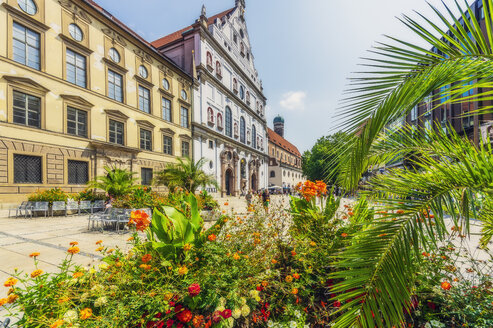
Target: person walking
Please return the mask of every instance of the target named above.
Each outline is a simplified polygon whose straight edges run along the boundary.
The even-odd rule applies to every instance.
[[[249,190],[246,196],[245,196],[247,203],[247,207],[250,207],[252,198],[252,194],[250,190]]]

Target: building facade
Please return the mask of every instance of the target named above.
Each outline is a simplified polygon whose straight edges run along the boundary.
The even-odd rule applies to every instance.
[[[284,138],[284,119],[278,115],[274,120],[274,130],[268,129],[268,142],[269,164],[269,186],[276,186],[289,189],[293,189],[299,182],[303,182],[305,179],[302,172],[302,158],[300,153],[296,146],[295,146]]]
[[[17,202],[36,190],[58,187],[70,192],[77,192],[85,188],[86,181],[104,173],[104,166],[127,168],[133,171],[143,184],[149,184],[155,171],[162,169],[166,163],[174,162],[177,156],[191,155],[191,120],[193,97],[193,78],[101,7],[89,0],[0,0],[0,17],[3,27],[0,32],[0,203]]]
[[[254,60],[244,15],[246,2],[237,0],[234,8],[208,18],[205,7],[203,7],[201,16],[194,24],[153,42],[153,46],[170,58],[179,66],[197,78],[194,94],[194,111],[192,117],[194,159],[206,158],[208,161],[204,169],[209,174],[214,175],[220,186],[222,195],[236,195],[267,187],[268,183],[267,128],[265,118],[266,99],[263,93],[262,84],[254,65]],[[217,192],[213,187],[208,191]]]

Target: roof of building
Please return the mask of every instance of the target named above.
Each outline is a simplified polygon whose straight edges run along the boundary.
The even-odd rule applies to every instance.
[[[279,115],[275,117],[273,121],[275,123],[279,122],[283,123],[285,122],[283,117],[282,117]]]
[[[299,151],[296,146],[295,146],[285,139],[269,128],[267,128],[268,130],[268,137],[269,141],[282,148],[287,151],[296,156],[301,157],[301,153]]]
[[[159,48],[165,45],[173,42],[182,38],[183,33],[193,29],[193,25],[191,25],[172,33],[152,42],[151,43],[153,47]],[[218,19],[222,19],[223,17],[228,15],[233,12],[236,8],[237,7],[235,7],[222,12],[218,14],[208,18],[208,22],[207,20],[208,25],[214,24],[215,20]]]
[[[98,4],[93,0],[82,0],[86,3],[101,13],[105,17],[113,22],[138,40],[151,50],[155,54],[159,56],[175,68],[182,72],[184,75],[191,76],[187,72],[174,63],[171,59],[166,56],[162,54],[153,47],[152,44],[147,41],[134,31]]]

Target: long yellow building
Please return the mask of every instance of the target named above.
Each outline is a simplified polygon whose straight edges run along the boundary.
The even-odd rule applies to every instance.
[[[166,163],[175,161],[177,156],[188,156],[191,152],[192,78],[161,54],[135,33],[92,1],[86,0],[0,0],[0,205],[24,200],[26,195],[43,188],[59,187],[69,192],[76,192],[84,189],[86,182],[103,173],[106,165],[127,168],[137,173],[143,184],[149,184],[154,172],[163,168]]]

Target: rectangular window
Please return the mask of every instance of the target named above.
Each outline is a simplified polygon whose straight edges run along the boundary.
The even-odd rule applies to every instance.
[[[189,124],[188,109],[184,107],[181,107],[180,114],[180,125],[185,128],[189,128]]]
[[[141,168],[141,184],[146,186],[150,186],[152,182],[153,176],[153,170],[150,168]]]
[[[162,113],[163,119],[167,121],[172,122],[171,107],[171,101],[163,97],[162,100]]]
[[[411,121],[415,121],[417,119],[418,113],[418,106],[416,106],[412,108],[410,117]]]
[[[121,102],[123,102],[123,79],[122,75],[110,70],[108,70],[108,97],[114,100]]]
[[[182,142],[182,157],[189,157],[190,155],[190,146],[189,142],[183,141]]]
[[[70,134],[82,137],[87,137],[87,112],[85,111],[69,107],[67,109],[67,133]]]
[[[173,155],[172,146],[172,137],[168,136],[163,136],[163,152],[168,155]]]
[[[79,54],[67,48],[66,55],[66,67],[67,81],[77,85],[81,87],[85,88],[87,87],[86,80],[86,57]]]
[[[42,158],[38,156],[33,156],[14,154],[14,183],[42,183]]]
[[[213,140],[209,140],[209,149],[213,149],[214,148],[214,144]]]
[[[152,132],[148,130],[142,129],[140,129],[140,148],[144,150],[152,150]]]
[[[110,120],[109,123],[109,142],[118,144],[123,145],[124,145],[124,124],[120,122],[112,120]]]
[[[138,91],[139,97],[139,109],[147,113],[150,113],[150,90],[139,85]]]
[[[88,174],[89,170],[88,166],[88,162],[83,161],[69,160],[68,161],[68,184],[80,185],[84,185],[88,182],[89,178]]]
[[[40,128],[41,126],[41,99],[37,97],[19,92],[17,91],[13,91],[13,122],[19,124]]]
[[[40,34],[15,22],[13,24],[13,60],[17,62],[32,68],[39,70],[41,69],[40,48]]]

